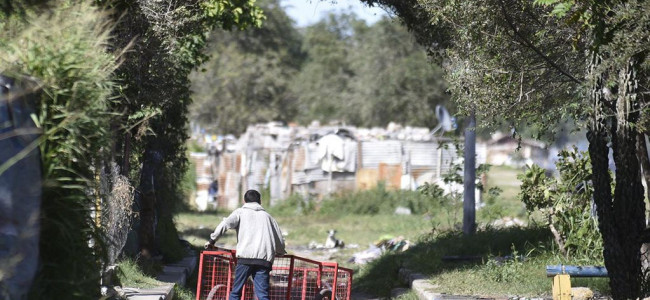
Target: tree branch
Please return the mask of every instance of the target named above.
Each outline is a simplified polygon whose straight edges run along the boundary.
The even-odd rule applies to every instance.
[[[521,43],[532,50],[552,67],[568,78],[572,81],[576,83],[581,83],[581,80],[579,80],[565,70],[554,62],[547,56],[544,54],[534,45],[523,36],[521,34],[516,27],[512,19],[508,13],[502,0],[498,1],[501,5],[501,9],[507,23]]]

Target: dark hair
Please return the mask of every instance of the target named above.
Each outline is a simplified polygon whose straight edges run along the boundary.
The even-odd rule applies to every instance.
[[[259,204],[261,204],[261,196],[259,192],[255,190],[249,190],[245,193],[244,198],[245,202],[247,203],[252,202],[256,202]]]

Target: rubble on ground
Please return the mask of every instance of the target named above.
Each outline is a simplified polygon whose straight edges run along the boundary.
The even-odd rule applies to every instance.
[[[356,264],[365,264],[378,258],[385,252],[402,252],[407,250],[415,244],[406,239],[402,236],[395,237],[385,236],[374,243],[369,245],[369,248],[363,251],[353,254],[349,261]]]

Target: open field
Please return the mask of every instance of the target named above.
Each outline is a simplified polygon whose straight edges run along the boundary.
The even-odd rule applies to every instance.
[[[486,225],[505,217],[516,217],[524,221],[529,219],[521,203],[515,198],[519,190],[519,182],[515,177],[521,170],[505,167],[492,167],[488,176],[488,188],[499,187],[503,193],[486,202],[485,206],[477,211],[477,220],[480,230],[475,235],[467,237],[459,233],[462,217],[462,203],[449,203],[439,206],[427,204],[422,212],[409,215],[396,215],[389,213],[392,201],[428,201],[413,192],[372,191],[329,199],[328,209],[297,210],[291,206],[269,208],[284,232],[289,253],[321,260],[335,261],[356,271],[354,289],[387,298],[392,288],[404,285],[397,280],[397,273],[400,268],[405,267],[424,274],[438,287],[438,291],[451,294],[506,297],[517,296],[532,297],[549,296],[551,292],[551,279],[545,276],[545,266],[551,264],[572,263],[557,255],[550,233],[546,227],[534,227],[501,229]],[[180,236],[198,247],[202,246],[216,226],[229,212],[220,211],[207,213],[188,212],[179,214],[175,219]],[[365,265],[356,265],[348,261],[355,253],[365,250],[382,238],[402,236],[417,245],[404,252],[387,252],[377,260]],[[307,245],[315,243],[324,244],[328,229],[337,229],[337,239],[344,240],[347,248],[332,250],[310,250]],[[575,286],[588,286],[601,293],[608,293],[607,279],[592,279],[572,280]],[[235,243],[234,231],[216,243],[221,246],[234,247]],[[456,255],[475,257],[466,261],[447,261],[442,257]],[[374,202],[379,208],[372,210],[366,208]],[[350,213],[355,211],[376,211],[371,213]],[[402,299],[413,298],[414,294],[407,294]],[[512,261],[507,257],[518,257]]]
[[[423,216],[377,215],[373,216],[365,215],[349,215],[336,218],[325,216],[309,215],[307,216],[278,216],[276,219],[285,233],[287,247],[290,254],[311,256],[317,258],[336,261],[348,267],[354,267],[347,262],[355,252],[364,250],[381,238],[401,236],[416,243],[418,238],[431,230],[431,218]],[[196,246],[201,246],[205,243],[220,220],[228,214],[224,213],[182,213],[177,216],[177,226],[181,237]],[[310,251],[307,246],[312,243],[324,244],[327,236],[327,229],[337,229],[337,238],[345,242],[347,248],[332,250]],[[234,232],[228,232],[226,236],[218,241],[216,245],[233,248],[236,243]]]

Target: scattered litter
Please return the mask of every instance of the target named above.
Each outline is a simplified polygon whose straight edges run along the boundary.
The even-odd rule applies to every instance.
[[[496,220],[491,223],[491,226],[501,228],[505,228],[512,227],[516,226],[521,227],[526,225],[525,222],[515,217],[516,218],[508,217],[503,217],[503,218]]]
[[[371,244],[368,249],[354,254],[350,260],[347,262],[351,262],[357,264],[365,264],[380,257],[381,255],[384,251],[380,248]]]
[[[355,253],[349,261],[356,264],[365,264],[380,257],[384,252],[389,251],[397,251],[401,252],[406,250],[415,245],[408,240],[407,240],[402,236],[396,237],[384,236],[373,244],[369,245],[369,248],[363,251]]]
[[[344,248],[345,246],[344,242],[343,241],[336,238],[335,235],[337,231],[333,229],[329,229],[331,230],[328,230],[328,236],[325,243],[325,248]]]
[[[406,207],[398,206],[396,208],[394,213],[397,215],[410,215],[412,214],[411,209]]]
[[[316,242],[314,241],[310,241],[308,245],[309,249],[325,249],[324,245]]]

